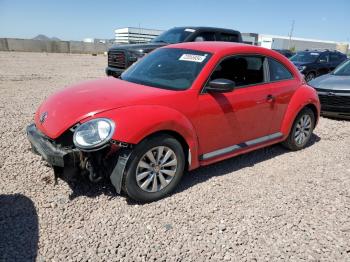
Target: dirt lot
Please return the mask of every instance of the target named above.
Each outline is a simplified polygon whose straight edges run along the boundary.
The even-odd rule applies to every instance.
[[[57,187],[52,184],[53,171],[38,157],[32,154],[25,136],[25,127],[31,122],[36,108],[50,94],[66,86],[76,82],[104,76],[105,56],[31,53],[0,53],[0,261],[25,260],[37,256],[38,261],[150,261],[208,261],[272,261],[277,260],[306,261],[350,261],[350,121],[339,121],[322,118],[309,147],[299,152],[289,152],[277,145],[200,169],[186,174],[178,190],[171,196],[155,203],[139,205],[115,194],[108,182],[95,185],[84,180],[69,185],[61,180]]]

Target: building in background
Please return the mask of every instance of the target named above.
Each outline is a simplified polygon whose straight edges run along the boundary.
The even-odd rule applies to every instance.
[[[244,43],[249,44],[260,46],[271,49],[289,49],[295,51],[318,49],[322,49],[337,50],[344,53],[349,49],[349,44],[332,41],[311,39],[294,37],[283,36],[262,34],[254,33],[242,33],[242,39]],[[130,27],[120,28],[115,30],[115,44],[122,44],[145,43],[150,42],[154,38],[159,35],[164,31],[155,29],[151,29]]]
[[[125,28],[115,29],[115,43],[118,44],[124,44],[141,43],[145,43],[149,42],[154,38],[159,35],[163,32],[162,30],[150,29],[140,28],[129,27]]]
[[[90,38],[84,38],[82,41],[85,43],[93,43],[97,44],[95,43],[108,44],[112,44],[114,43],[114,39],[106,39]]]
[[[261,46],[270,49],[284,49],[296,51],[300,51],[308,49],[310,50],[317,49],[322,50],[326,49],[331,50],[337,50],[343,53],[347,53],[349,48],[349,43],[344,43],[332,41],[311,39],[294,37],[282,36],[271,35],[251,33],[242,33],[243,42],[249,44]]]
[[[324,49],[335,50],[338,43],[334,41],[319,40],[293,37],[283,36],[267,35],[263,34],[259,34],[258,39],[258,45],[266,48],[273,49],[292,49],[298,51],[309,49]]]

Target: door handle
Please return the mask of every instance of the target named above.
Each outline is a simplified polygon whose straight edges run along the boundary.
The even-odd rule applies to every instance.
[[[267,102],[274,102],[275,101],[275,97],[273,95],[269,94],[269,96],[268,94],[266,98]]]

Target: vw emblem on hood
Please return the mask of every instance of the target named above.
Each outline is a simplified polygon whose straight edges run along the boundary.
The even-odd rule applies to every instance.
[[[48,112],[43,112],[40,116],[39,120],[41,124],[43,124],[47,118],[48,114]]]

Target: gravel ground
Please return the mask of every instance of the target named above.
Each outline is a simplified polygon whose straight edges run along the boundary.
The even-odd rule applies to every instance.
[[[350,261],[350,122],[321,118],[310,147],[298,152],[289,152],[277,145],[196,170],[185,175],[178,190],[170,197],[151,204],[139,205],[115,194],[108,182],[95,185],[84,180],[68,184],[62,180],[55,187],[52,180],[53,171],[31,152],[25,134],[25,126],[31,122],[36,108],[47,96],[59,89],[76,82],[104,76],[106,57],[101,56],[33,53],[0,53],[0,134],[1,138],[0,157],[0,261],[23,260],[54,261],[201,261],[278,261],[282,260],[301,261]]]

